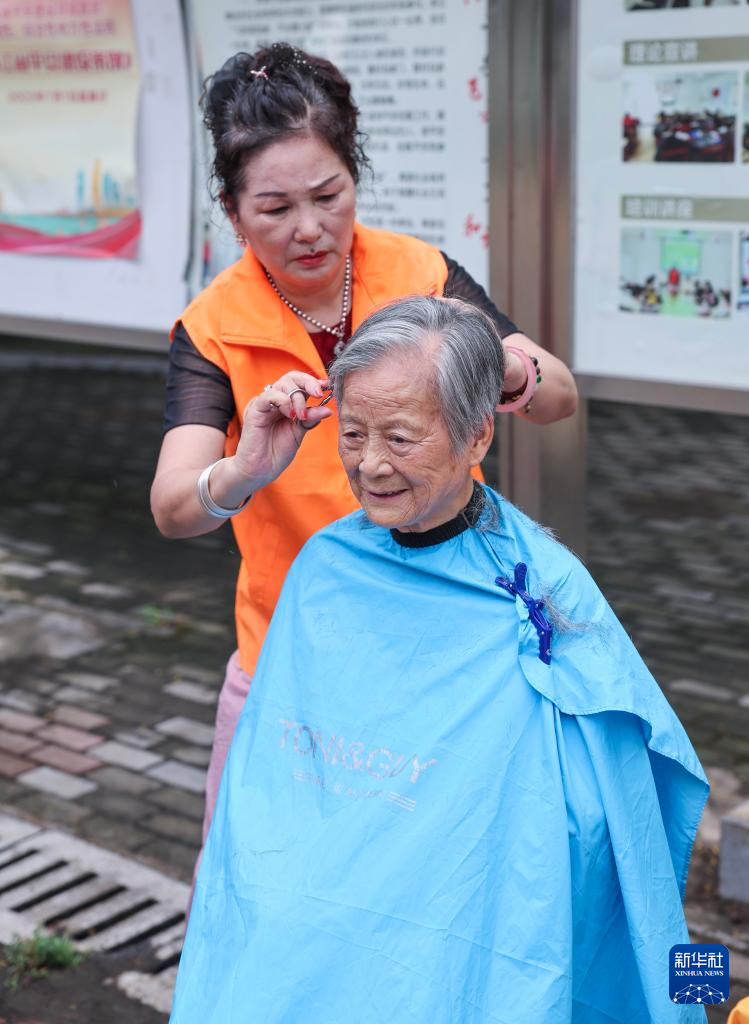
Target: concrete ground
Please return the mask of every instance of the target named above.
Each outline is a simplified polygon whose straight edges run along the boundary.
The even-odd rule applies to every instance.
[[[233,642],[232,605],[237,556],[229,528],[192,541],[167,542],[157,534],[148,509],[148,489],[160,440],[164,364],[162,358],[49,346],[42,348],[22,342],[0,345],[0,747],[0,805],[5,812],[57,827],[188,882],[199,842],[203,787],[217,693]],[[717,785],[703,840],[706,852],[717,842],[719,814],[749,794],[749,419],[594,402],[590,411],[588,516],[590,568],[666,692]],[[733,940],[749,952],[749,938],[742,926]]]

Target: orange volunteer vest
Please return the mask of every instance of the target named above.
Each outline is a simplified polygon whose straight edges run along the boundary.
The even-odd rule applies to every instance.
[[[241,667],[251,675],[288,569],[306,540],[321,528],[358,508],[337,453],[337,419],[333,416],[307,435],[292,464],[273,482],[256,493],[245,510],[231,520],[242,558],[237,585],[236,618]],[[221,273],[187,308],[180,319],[197,350],[229,375],[237,411],[229,428],[225,448],[227,457],[236,451],[246,403],[285,373],[297,369],[323,378],[327,372],[311,339],[297,317],[276,296],[254,254],[248,248],[238,262]],[[447,275],[445,261],[437,249],[417,239],[356,225],[353,246],[352,324],[354,329],[382,304],[413,294],[442,295]]]

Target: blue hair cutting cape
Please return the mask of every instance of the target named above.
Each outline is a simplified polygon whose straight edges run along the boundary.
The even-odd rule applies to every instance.
[[[356,512],[316,534],[290,569],[231,749],[197,884],[176,990],[172,1024],[490,1024],[635,1024],[705,1020],[703,1008],[668,1001],[668,949],[688,940],[681,902],[691,849],[707,793],[707,781],[681,725],[586,570],[567,550],[487,487],[481,525],[432,547],[408,548]]]

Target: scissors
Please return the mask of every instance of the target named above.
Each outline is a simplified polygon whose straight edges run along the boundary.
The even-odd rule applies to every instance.
[[[322,407],[327,405],[334,397],[334,394],[331,388],[326,388],[330,393],[318,403],[317,408]]]
[[[318,408],[326,406],[334,397],[333,391],[330,387],[326,387],[322,390],[330,392],[322,400],[315,405],[310,406],[310,408]],[[288,394],[291,396],[296,393],[301,393],[305,396],[305,400],[308,400],[311,396],[302,387],[298,387]]]

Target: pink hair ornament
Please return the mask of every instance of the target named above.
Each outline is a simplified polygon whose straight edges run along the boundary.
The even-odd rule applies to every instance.
[[[257,70],[251,70],[250,74],[254,79],[263,78],[269,80],[265,64],[261,69]]]

